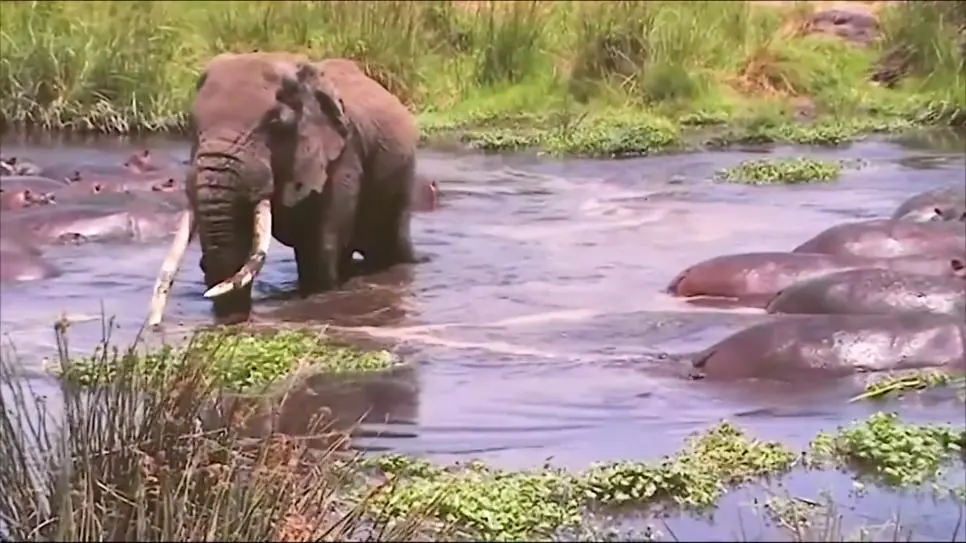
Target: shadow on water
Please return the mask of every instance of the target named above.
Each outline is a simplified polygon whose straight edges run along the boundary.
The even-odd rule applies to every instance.
[[[265,269],[256,284],[256,321],[318,324],[344,340],[393,348],[409,362],[406,372],[350,383],[318,377],[295,393],[277,423],[296,430],[324,403],[343,424],[366,416],[363,445],[451,461],[471,455],[508,467],[532,467],[552,456],[556,464],[580,469],[595,461],[654,458],[677,450],[686,436],[724,418],[737,420],[756,434],[802,447],[817,433],[868,415],[874,407],[844,403],[857,386],[853,381],[815,387],[755,384],[715,384],[682,380],[680,358],[768,316],[758,309],[689,304],[666,295],[663,288],[681,269],[712,256],[747,251],[786,251],[836,222],[889,215],[908,195],[934,187],[963,182],[962,139],[947,143],[908,138],[898,144],[873,140],[838,149],[775,147],[763,151],[776,156],[808,155],[828,159],[864,159],[862,168],[847,170],[839,182],[821,185],[758,187],[713,183],[714,171],[762,155],[762,150],[711,152],[611,161],[422,152],[419,168],[441,186],[441,205],[437,211],[415,214],[413,229],[417,248],[432,257],[428,263],[355,279],[342,290],[304,298],[293,295],[295,264],[291,251],[274,243]],[[29,374],[39,376],[42,359],[53,351],[52,321],[63,312],[76,321],[71,334],[73,350],[87,352],[101,339],[100,309],[119,318],[116,338],[133,339],[141,324],[157,269],[167,250],[168,240],[43,248],[44,256],[62,268],[62,275],[48,280],[3,284],[0,302],[3,335],[12,338]],[[146,146],[182,161],[188,153],[182,141],[8,142],[3,155],[21,155],[45,166],[103,168]],[[200,250],[191,245],[165,316],[171,330],[211,321],[198,265]],[[903,414],[922,421],[961,420],[961,405],[902,406]],[[895,501],[877,499],[869,514],[883,519]]]

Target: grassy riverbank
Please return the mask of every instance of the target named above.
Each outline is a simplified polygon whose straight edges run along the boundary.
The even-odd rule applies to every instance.
[[[376,78],[418,111],[427,137],[456,131],[464,142],[488,150],[540,146],[552,152],[609,155],[638,154],[695,140],[719,143],[744,140],[839,144],[867,131],[891,129],[911,123],[966,123],[966,83],[960,33],[966,14],[956,2],[897,2],[878,9],[879,40],[865,48],[835,38],[808,35],[807,22],[816,2],[613,2],[589,3],[542,1],[500,2],[125,2],[6,2],[0,25],[0,116],[5,127],[26,126],[43,129],[112,132],[181,130],[200,66],[219,51],[302,50],[314,57],[343,56],[357,59]],[[891,89],[870,79],[877,72],[896,84]]]
[[[214,334],[206,331],[161,368],[152,355],[129,352],[127,357],[149,362],[116,364],[109,376],[103,373],[94,387],[64,386],[63,411],[47,411],[48,401],[29,390],[9,357],[0,358],[0,489],[7,498],[0,503],[4,535],[15,540],[125,540],[266,541],[427,540],[520,541],[572,536],[585,540],[613,539],[613,519],[632,510],[657,519],[662,511],[708,512],[732,489],[749,483],[775,481],[795,470],[848,470],[857,485],[908,490],[933,488],[943,500],[966,501],[966,487],[947,487],[950,464],[959,462],[966,444],[966,427],[910,424],[889,413],[877,413],[852,425],[817,435],[805,451],[757,438],[726,421],[689,437],[680,451],[656,461],[637,459],[596,465],[575,473],[555,468],[515,471],[494,469],[474,461],[446,467],[399,455],[360,456],[344,451],[344,440],[324,450],[307,446],[312,440],[269,432],[252,437],[245,422],[250,412],[233,412],[220,423],[207,418],[208,401],[225,385],[223,355],[211,350]],[[269,359],[269,368],[293,367],[295,359],[331,359],[316,338],[289,333],[264,336],[244,334],[233,352],[243,369]],[[817,500],[778,498],[765,501],[772,522],[806,540],[841,540],[849,534],[827,528],[836,519],[819,519]],[[937,373],[919,378],[890,379],[869,386],[869,396],[930,386],[963,385]],[[72,365],[61,340],[62,374]],[[338,350],[338,360],[369,360],[361,351],[353,358]],[[633,540],[656,535],[635,533]],[[327,430],[317,426],[308,435]],[[40,484],[40,494],[29,490]]]

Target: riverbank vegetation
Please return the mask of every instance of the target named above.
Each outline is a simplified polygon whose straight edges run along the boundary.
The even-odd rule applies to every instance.
[[[932,488],[938,497],[963,501],[966,489],[948,485],[950,464],[961,459],[966,442],[966,427],[910,424],[889,413],[877,413],[846,428],[819,434],[804,451],[772,441],[758,439],[726,420],[688,438],[680,451],[656,461],[640,459],[603,463],[575,473],[550,466],[529,470],[501,470],[473,461],[444,466],[401,455],[361,455],[345,450],[346,438],[320,449],[313,437],[329,431],[323,426],[312,427],[305,435],[282,434],[270,429],[254,436],[244,419],[252,412],[236,412],[216,423],[206,415],[209,398],[230,381],[211,377],[223,374],[223,363],[210,363],[211,357],[230,356],[211,349],[213,342],[226,340],[212,331],[202,331],[184,347],[168,350],[148,365],[130,360],[154,356],[127,351],[128,363],[115,365],[110,374],[99,373],[95,386],[63,382],[63,408],[53,408],[46,397],[32,391],[10,356],[0,358],[0,456],[0,491],[8,498],[0,502],[5,540],[122,540],[267,541],[428,540],[522,541],[556,537],[588,539],[613,538],[614,519],[630,510],[655,515],[675,511],[697,513],[711,511],[730,490],[748,483],[775,481],[794,470],[842,469],[852,474],[857,484],[900,489]],[[292,361],[322,352],[317,335],[291,331],[266,335],[232,332],[238,346],[231,352],[247,368],[271,351],[270,367],[294,367]],[[816,522],[814,509],[803,521],[800,501],[767,500],[773,523],[802,530],[805,522]],[[60,353],[63,375],[69,374],[71,362],[62,339]],[[951,381],[923,376],[929,386],[946,386]],[[823,540],[841,540],[836,531]]]
[[[963,62],[965,12],[960,2],[883,2],[874,9],[879,25],[867,46],[820,33],[813,14],[823,6],[815,2],[565,2],[541,0],[510,2],[435,1],[333,2],[6,2],[0,26],[0,117],[4,127],[111,132],[182,130],[197,76],[204,62],[222,51],[285,50],[305,52],[314,58],[341,56],[357,59],[368,72],[418,112],[427,138],[458,141],[475,147],[498,150],[540,147],[550,152],[613,156],[635,155],[693,142],[719,144],[736,141],[834,144],[852,140],[863,133],[923,124],[966,124],[966,79]]]

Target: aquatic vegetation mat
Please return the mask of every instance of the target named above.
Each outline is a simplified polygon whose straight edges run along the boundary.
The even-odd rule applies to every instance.
[[[303,368],[326,373],[361,373],[388,370],[398,362],[395,356],[386,350],[366,351],[327,342],[317,330],[250,331],[232,330],[204,330],[196,333],[186,345],[176,348],[167,345],[159,350],[139,353],[134,350],[121,354],[102,345],[92,357],[71,359],[52,370],[64,381],[83,386],[102,384],[114,378],[123,367],[147,376],[176,372],[185,364],[197,360],[204,360],[208,379],[227,390],[242,391],[267,386]]]
[[[865,400],[881,400],[900,397],[909,392],[937,389],[951,389],[959,392],[961,400],[966,401],[966,375],[935,370],[906,372],[898,375],[890,375],[875,380],[867,384],[863,393],[852,398],[850,402]]]
[[[966,430],[946,425],[919,425],[903,424],[896,414],[878,412],[865,421],[840,429],[836,435],[824,433],[818,435],[812,442],[812,458],[819,463],[833,459],[856,470],[860,475],[889,486],[901,487],[921,485],[936,480],[941,474],[941,468],[950,459],[961,455],[966,445]]]
[[[830,182],[838,178],[843,169],[843,164],[839,162],[831,162],[799,157],[797,158],[763,159],[744,161],[740,164],[717,173],[716,178],[720,181],[753,185],[796,184]]]

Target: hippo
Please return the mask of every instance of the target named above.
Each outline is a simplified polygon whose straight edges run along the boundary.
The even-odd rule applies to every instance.
[[[871,267],[931,275],[947,276],[955,273],[950,267],[948,258],[932,257],[907,257],[891,259],[870,259],[853,256],[803,253],[765,252],[749,252],[716,257],[696,264],[684,270],[673,279],[666,289],[671,295],[682,297],[705,296],[727,298],[739,300],[748,305],[762,307],[781,290],[797,282],[851,269]]]
[[[43,259],[41,252],[34,246],[18,242],[6,237],[0,237],[0,279],[2,283],[34,280],[55,277],[61,274],[60,269]]]
[[[694,356],[691,377],[723,380],[762,379],[802,382],[810,378],[836,378],[864,372],[899,370],[933,367],[966,367],[966,325],[961,319],[947,315],[924,313],[898,313],[886,315],[790,315],[754,325],[729,336]]]
[[[413,211],[422,212],[435,210],[438,205],[438,187],[436,181],[422,176],[417,176],[416,181],[416,186],[412,193],[412,207]]]
[[[124,169],[130,172],[141,174],[146,173],[155,172],[171,167],[171,161],[162,159],[161,161],[157,160],[156,155],[152,154],[148,148],[129,156],[122,165]]]
[[[93,205],[89,202],[62,204],[49,208],[33,208],[24,210],[4,223],[4,231],[21,231],[25,237],[35,243],[69,244],[96,241],[136,241],[141,242],[151,239],[161,239],[174,233],[177,223],[176,206],[166,201],[128,200],[126,206]]]
[[[41,175],[42,169],[38,166],[30,162],[21,160],[16,157],[10,157],[6,159],[0,158],[0,176],[37,176]]]
[[[899,272],[886,269],[864,268],[843,271],[796,283],[779,292],[766,307],[767,313],[804,314],[888,314],[902,312],[931,312],[966,317],[966,264],[955,258],[951,264],[955,277],[945,277]]]
[[[893,214],[891,219],[921,222],[925,222],[937,220],[966,220],[966,185],[938,188],[915,195],[899,205]]]
[[[52,194],[35,192],[28,189],[8,190],[0,188],[0,210],[15,210],[38,205],[46,205],[54,202]]]
[[[42,176],[11,175],[9,176],[0,177],[0,188],[9,190],[28,189],[32,191],[47,192],[54,192],[70,185],[68,179],[60,180]]]
[[[870,258],[889,258],[905,256],[922,255],[966,256],[966,223],[958,222],[922,222],[900,221],[889,219],[870,220],[846,223],[834,226],[818,234],[795,248],[794,253],[814,253],[840,255],[851,255]]]

